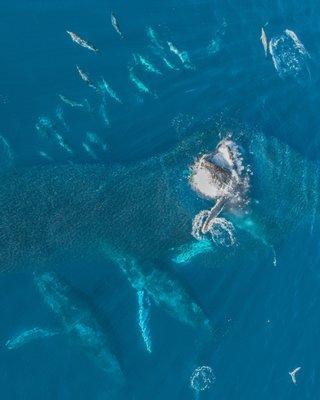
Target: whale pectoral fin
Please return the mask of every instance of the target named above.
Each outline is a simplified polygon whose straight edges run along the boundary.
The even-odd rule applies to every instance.
[[[5,345],[9,350],[16,349],[35,340],[40,339],[51,337],[59,334],[62,333],[60,330],[52,330],[35,327],[31,329],[24,331],[18,335],[6,341]]]
[[[221,198],[217,200],[214,206],[210,209],[209,214],[206,219],[203,225],[201,230],[203,234],[207,234],[210,229],[212,225],[213,220],[220,214],[223,208],[225,203],[225,199],[223,198]]]
[[[182,285],[179,280],[174,278],[170,272],[163,269],[157,268],[152,264],[144,265],[140,264],[137,260],[129,257],[112,258],[120,267],[133,288],[137,291],[144,291],[152,299],[155,304],[163,309],[179,321],[194,328],[206,328],[210,327],[210,322],[201,308]],[[107,255],[110,257],[110,253]]]
[[[135,290],[137,294],[137,303],[138,307],[137,318],[139,329],[147,351],[151,354],[152,347],[149,323],[151,307],[151,297],[157,305],[158,303],[156,297],[151,295],[150,291],[147,286],[147,275],[135,260],[130,257],[125,257],[115,253],[106,245],[103,248],[103,252],[106,257],[119,266],[131,285]]]
[[[170,260],[176,264],[185,264],[189,263],[196,257],[202,254],[210,253],[214,251],[214,247],[212,241],[208,239],[204,239],[200,241],[194,241],[190,243],[182,245],[176,249],[173,249],[173,253]]]
[[[140,331],[142,337],[147,351],[150,353],[152,352],[152,346],[150,330],[150,323],[151,301],[148,295],[145,290],[137,290],[138,304],[138,323]]]

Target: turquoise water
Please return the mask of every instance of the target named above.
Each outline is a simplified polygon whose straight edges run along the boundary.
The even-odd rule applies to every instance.
[[[69,1],[12,1],[1,5],[0,39],[2,51],[0,99],[1,126],[0,163],[2,169],[26,167],[48,167],[73,166],[101,163],[112,172],[121,165],[128,170],[152,158],[151,164],[133,174],[142,178],[159,174],[158,166],[163,165],[169,195],[168,208],[157,206],[162,214],[157,217],[146,212],[140,225],[138,210],[130,203],[130,198],[142,198],[139,184],[132,183],[126,199],[127,214],[118,216],[124,232],[122,249],[162,241],[161,233],[166,231],[173,246],[185,233],[175,218],[177,200],[191,220],[196,213],[211,206],[209,202],[197,198],[187,185],[188,167],[201,148],[196,139],[186,152],[178,150],[174,163],[166,164],[163,154],[177,148],[194,135],[201,142],[201,132],[211,131],[210,146],[215,146],[224,135],[232,133],[252,171],[250,197],[256,225],[246,230],[244,220],[224,214],[234,224],[236,244],[230,247],[201,241],[202,252],[187,263],[176,264],[163,257],[157,258],[157,266],[163,271],[171,270],[176,281],[182,284],[217,329],[215,341],[204,337],[200,328],[193,329],[132,287],[115,262],[97,253],[74,258],[62,251],[57,264],[44,263],[44,269],[54,269],[68,290],[51,288],[57,305],[44,298],[34,283],[32,267],[0,276],[1,345],[0,372],[1,394],[3,399],[213,399],[317,399],[319,392],[320,366],[317,352],[319,337],[319,184],[318,163],[320,115],[319,110],[319,5],[314,1],[232,1],[143,1]],[[23,211],[28,195],[16,203],[11,193],[26,192],[36,184],[32,171],[24,186],[1,177],[1,228],[9,225],[18,203]],[[107,336],[108,346],[121,369],[121,379],[106,371],[100,357],[88,350],[88,344]],[[58,334],[43,336],[10,351],[5,345],[7,340],[35,327]],[[211,386],[199,393],[191,388],[190,379],[196,368],[206,365],[212,369]],[[284,47],[274,47],[275,62],[269,53],[266,58],[260,39],[262,26],[269,41],[283,35]],[[114,92],[101,94],[81,80],[76,66],[86,73],[97,88],[103,77]],[[95,45],[100,51],[95,53],[72,42],[65,30],[71,30]],[[95,330],[82,336],[75,328],[84,313]],[[76,199],[84,199],[88,187],[98,182],[97,174],[83,176],[84,184]],[[299,51],[284,29],[293,31],[306,49]],[[117,17],[123,38],[111,27],[110,16],[112,10]],[[15,248],[1,236],[1,252],[11,251],[15,259]],[[120,188],[112,200],[116,208],[122,201]],[[301,366],[294,385],[288,373]],[[44,173],[38,186],[49,184],[49,174]],[[148,72],[141,63],[142,56],[154,70]],[[59,94],[77,103],[74,107],[60,99]],[[61,173],[63,184],[67,188],[70,175]],[[24,211],[15,223],[23,228]],[[144,241],[149,224],[152,228],[149,241]],[[38,219],[30,217],[36,233]],[[36,197],[30,193],[31,203],[37,205]],[[141,232],[132,225],[138,219]],[[190,223],[186,234],[192,240]],[[145,195],[152,202],[151,190]]]

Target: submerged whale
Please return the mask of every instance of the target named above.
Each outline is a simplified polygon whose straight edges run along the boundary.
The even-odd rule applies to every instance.
[[[99,323],[90,307],[74,289],[54,272],[42,272],[38,271],[34,277],[34,282],[40,293],[44,301],[57,317],[60,325],[53,330],[38,328],[30,329],[11,339],[6,342],[6,347],[11,350],[22,346],[27,343],[40,338],[46,338],[60,334],[65,335],[74,343],[80,347],[109,377],[119,384],[123,384],[123,374],[120,364],[110,346],[110,340]]]
[[[112,167],[101,165],[52,165],[12,169],[0,172],[0,271],[16,270],[28,266],[34,268],[47,267],[67,257],[79,258],[90,257],[98,253],[118,264],[135,290],[143,290],[158,305],[182,322],[195,328],[211,329],[211,325],[204,311],[180,282],[165,266],[169,260],[179,259],[179,252],[198,255],[202,252],[193,248],[199,244],[191,235],[193,218],[203,207],[203,201],[191,188],[189,182],[189,169],[196,157],[213,152],[217,143],[217,137],[209,131],[191,136],[172,150],[132,166]],[[250,195],[254,199],[242,214],[230,217],[235,226],[251,233],[256,238],[263,234],[273,246],[283,239],[288,232],[298,226],[303,215],[312,214],[314,222],[319,214],[319,171],[318,166],[305,160],[297,153],[274,138],[267,138],[260,133],[239,137],[239,143],[247,152],[246,156],[253,172]],[[289,192],[291,204],[283,203]],[[192,258],[185,254],[180,259],[188,260]],[[204,253],[208,251],[208,246],[203,246]]]

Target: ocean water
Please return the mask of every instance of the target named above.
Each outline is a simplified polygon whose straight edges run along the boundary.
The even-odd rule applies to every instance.
[[[0,382],[2,399],[120,399],[319,399],[320,364],[318,350],[320,332],[319,211],[318,198],[320,194],[318,156],[320,147],[319,22],[320,4],[315,1],[201,1],[99,1],[13,0],[1,3],[0,39],[2,51],[0,97],[0,165],[3,171],[14,168],[37,166],[55,167],[102,163],[112,170],[121,165],[126,169],[150,159],[160,164],[164,154],[200,132],[211,132],[213,146],[228,133],[239,143],[252,172],[250,199],[265,230],[245,233],[236,217],[224,214],[234,225],[235,245],[227,246],[218,238],[207,251],[180,264],[159,260],[160,267],[173,273],[204,311],[217,330],[214,340],[204,339],[200,329],[192,329],[169,314],[141,291],[134,290],[118,266],[98,254],[75,259],[64,254],[56,266],[44,265],[45,270],[53,269],[69,288],[65,310],[52,311],[35,286],[32,267],[0,275]],[[110,346],[123,372],[122,383],[117,382],[97,361],[97,353],[90,357],[70,332],[77,323],[77,313],[67,330],[68,319],[60,316],[78,308],[95,321],[110,340]],[[166,170],[169,182],[181,202],[192,214],[211,207],[210,202],[198,199],[187,185],[180,191],[180,183],[186,181],[187,168],[180,169],[184,154],[180,151],[176,169]],[[36,339],[10,351],[5,344],[8,340],[35,327],[49,331],[60,330],[61,334]],[[76,66],[86,73],[95,87],[104,78],[114,92],[102,94],[81,80]],[[201,366],[211,367],[202,391],[192,388],[194,372]],[[72,42],[65,30],[72,31],[94,44],[100,51],[95,53]],[[10,183],[1,177],[1,205],[11,193]],[[262,26],[273,49],[266,57],[260,39]],[[117,16],[123,39],[113,28],[110,21],[111,11]],[[156,71],[147,71],[138,59],[142,56]],[[146,207],[145,229],[153,218]],[[60,95],[79,104],[73,107],[60,99]],[[299,367],[295,384],[288,373]],[[140,81],[140,90],[130,78],[130,72]],[[170,211],[165,209],[165,218],[174,226]],[[135,232],[129,221],[122,230]],[[8,223],[1,212],[1,228]],[[94,339],[89,333],[85,338],[86,344]],[[6,243],[1,239],[1,251],[5,252]],[[15,202],[7,218],[15,214]],[[192,156],[199,156],[196,144]],[[137,235],[133,240],[138,245],[141,238]],[[170,51],[169,41],[177,51]],[[151,235],[158,235],[156,226]]]

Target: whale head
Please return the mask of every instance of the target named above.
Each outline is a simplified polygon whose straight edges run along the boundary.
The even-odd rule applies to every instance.
[[[197,192],[200,196],[210,200],[224,199],[232,204],[239,203],[240,199],[243,199],[243,194],[247,191],[248,185],[248,178],[243,162],[239,147],[230,139],[228,138],[219,142],[215,149],[211,152],[201,155],[194,163],[191,167],[191,173],[189,178],[189,182],[193,190]]]

